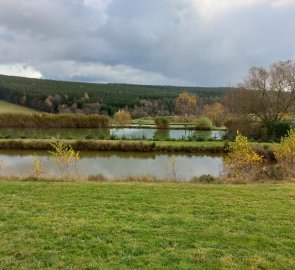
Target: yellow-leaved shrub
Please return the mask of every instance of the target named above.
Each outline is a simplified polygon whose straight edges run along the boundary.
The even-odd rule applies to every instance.
[[[72,147],[71,145],[63,143],[64,142],[58,141],[50,145],[53,147],[54,151],[49,151],[49,152],[53,157],[53,161],[55,162],[59,169],[60,173],[60,175],[69,178],[69,177],[73,177],[78,175],[78,162],[80,159],[80,155],[79,151],[75,151]]]
[[[46,171],[41,161],[37,155],[35,155],[35,159],[33,161],[33,176],[37,178],[39,178],[43,175],[44,175]]]
[[[283,173],[288,177],[294,177],[295,175],[295,129],[289,131],[287,136],[282,138],[281,142],[274,147],[274,153],[281,170],[285,172]]]
[[[244,178],[253,176],[256,172],[256,171],[260,166],[263,160],[263,156],[256,153],[251,146],[251,143],[247,140],[249,139],[238,132],[234,143],[230,144],[229,148],[229,152],[225,159],[225,167],[226,175],[230,177],[234,177],[235,178],[240,177]]]

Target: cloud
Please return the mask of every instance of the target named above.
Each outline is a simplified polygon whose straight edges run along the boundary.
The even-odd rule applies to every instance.
[[[102,63],[85,63],[84,65],[80,65],[80,63],[70,61],[60,62],[60,61],[51,63],[49,67],[47,67],[49,73],[54,71],[58,74],[57,79],[61,79],[77,81],[84,81],[102,83],[106,83],[110,82],[117,83],[148,84],[154,84],[167,85],[172,83],[174,85],[185,85],[189,83],[178,78],[169,78],[159,73],[154,72],[150,72],[143,70],[138,69],[125,65],[106,65]]]
[[[284,7],[292,5],[295,5],[295,0],[238,0],[240,1],[234,0],[191,0],[196,9],[203,18],[208,19],[216,19],[216,17],[223,15],[226,13],[231,13],[241,9],[256,8],[260,6],[268,7],[269,6],[275,8],[280,7]]]
[[[295,33],[295,0],[140,0],[28,0],[24,1],[12,0],[2,0],[0,12],[0,63],[25,63],[25,65],[34,67],[47,78],[56,79],[69,79],[89,81],[141,83],[212,86],[225,86],[241,81],[252,65],[267,65],[277,60],[293,59],[295,55],[295,40],[290,37],[290,33]]]
[[[43,77],[40,71],[31,66],[28,66],[24,64],[1,64],[0,67],[0,74],[5,75],[11,75],[24,77],[33,78],[37,78],[39,79]]]

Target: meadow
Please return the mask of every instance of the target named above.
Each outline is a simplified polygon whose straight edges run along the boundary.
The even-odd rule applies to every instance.
[[[36,112],[38,111],[34,109],[33,109],[23,106],[15,104],[2,100],[0,100],[0,114],[6,113],[13,114],[30,114]]]
[[[295,243],[295,183],[239,185],[158,184],[152,183],[102,183],[14,182],[0,181],[0,269],[166,269],[294,269]]]

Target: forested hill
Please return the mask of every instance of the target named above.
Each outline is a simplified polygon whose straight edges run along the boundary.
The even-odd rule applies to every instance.
[[[111,115],[120,108],[127,107],[131,109],[142,107],[142,103],[161,101],[162,106],[167,105],[161,109],[173,112],[173,100],[183,91],[188,91],[196,94],[203,99],[206,103],[218,99],[223,96],[227,88],[223,87],[216,88],[196,87],[155,86],[149,85],[113,84],[105,84],[89,83],[73,82],[27,78],[11,76],[0,75],[0,98],[14,103],[24,105],[44,111],[53,112],[58,112],[70,110],[82,110],[87,107],[86,112],[103,112]]]

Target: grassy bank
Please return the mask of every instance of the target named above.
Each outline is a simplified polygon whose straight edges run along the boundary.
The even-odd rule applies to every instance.
[[[68,183],[2,182],[0,184],[0,269],[7,269],[192,269],[294,269],[295,243],[295,184],[221,185],[161,184],[116,184]]]
[[[64,142],[71,145],[75,150],[102,151],[124,151],[147,152],[177,152],[200,153],[204,152],[213,153],[222,153],[226,152],[226,148],[224,142],[197,142],[175,141],[157,141],[151,142],[147,141],[125,140],[113,140],[61,140]],[[51,144],[57,140],[34,140],[26,139],[18,140],[0,139],[0,149],[29,150],[51,150],[53,149]]]
[[[0,100],[0,114],[6,113],[13,114],[30,114],[36,112],[38,111],[34,109],[33,109],[23,106],[14,104],[6,101]]]

